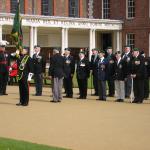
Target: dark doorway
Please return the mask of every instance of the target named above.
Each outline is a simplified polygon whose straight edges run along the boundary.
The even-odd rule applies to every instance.
[[[102,46],[101,46],[104,51],[105,49],[106,51],[107,47],[112,47],[112,34],[110,33],[102,33],[101,36],[101,40]]]

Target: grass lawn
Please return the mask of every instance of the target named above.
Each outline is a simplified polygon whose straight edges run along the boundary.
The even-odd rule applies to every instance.
[[[50,146],[36,144],[22,141],[12,140],[13,139],[0,138],[0,150],[68,150],[66,149],[54,147],[48,147]]]

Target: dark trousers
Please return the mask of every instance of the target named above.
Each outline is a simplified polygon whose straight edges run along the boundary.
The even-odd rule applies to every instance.
[[[114,96],[115,92],[115,86],[113,78],[112,80],[107,80],[109,91],[108,95],[110,96]]]
[[[81,98],[86,98],[87,94],[87,78],[83,79],[79,79],[77,78],[78,85],[79,89],[79,93]]]
[[[134,79],[133,82],[133,86],[134,96],[134,98],[135,96],[134,101],[139,102],[143,102],[144,96],[144,80],[138,80]]]
[[[8,80],[8,72],[4,72],[2,73],[1,71],[0,76],[0,94],[6,94],[6,88]]]
[[[127,77],[125,81],[125,97],[129,97],[131,93],[132,81],[131,77]]]
[[[34,74],[34,78],[36,90],[36,95],[42,95],[42,90],[43,82],[43,78],[42,74]]]
[[[66,94],[66,96],[72,96],[73,95],[73,91],[72,78],[70,75],[69,77],[65,78],[64,77],[64,82]]]
[[[145,79],[144,82],[144,98],[148,98],[149,96],[149,79]]]
[[[98,92],[99,96],[99,99],[102,100],[106,100],[106,81],[98,80],[98,90],[99,94]]]
[[[29,85],[27,79],[23,78],[20,80],[19,81],[19,87],[20,99],[20,103],[23,105],[28,105],[29,101]]]
[[[95,94],[98,94],[98,77],[95,75],[93,75],[93,84],[95,92]]]

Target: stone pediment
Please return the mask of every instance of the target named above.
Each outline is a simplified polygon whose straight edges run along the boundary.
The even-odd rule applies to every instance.
[[[22,25],[25,26],[43,27],[52,27],[69,28],[86,29],[90,29],[92,28],[98,30],[122,30],[122,25],[123,21],[119,20],[100,19],[79,18],[64,17],[48,16],[29,15],[21,15],[22,21]],[[2,13],[0,13],[0,24],[3,25],[12,25],[13,23],[14,14]]]

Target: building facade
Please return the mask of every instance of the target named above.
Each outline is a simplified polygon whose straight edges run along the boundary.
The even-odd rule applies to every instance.
[[[143,0],[141,1],[137,0],[20,0],[22,18],[24,41],[24,45],[30,46],[30,54],[33,55],[33,46],[37,44],[41,45],[43,51],[46,55],[54,47],[61,47],[63,53],[64,48],[69,47],[73,49],[72,53],[76,54],[81,48],[85,48],[89,49],[89,59],[91,55],[91,49],[97,47],[101,49],[105,49],[109,46],[113,47],[114,51],[118,50],[122,50],[124,44],[128,44],[132,47],[138,47],[143,50],[148,54],[150,53],[150,30],[149,23],[150,19],[149,4],[150,6],[149,0]],[[12,27],[14,14],[16,10],[17,0],[0,0],[0,39],[7,40],[11,43],[9,49],[14,49],[13,43],[11,41],[10,35]]]
[[[133,48],[133,47],[137,47],[145,51],[149,56],[150,54],[150,0],[94,0],[94,8],[93,6],[94,12],[94,18],[100,19],[104,18],[105,19],[112,19],[121,20],[123,21],[122,38],[122,45],[128,44],[129,45]]]

